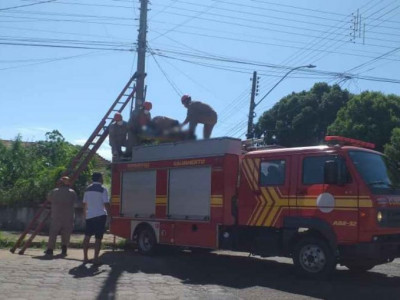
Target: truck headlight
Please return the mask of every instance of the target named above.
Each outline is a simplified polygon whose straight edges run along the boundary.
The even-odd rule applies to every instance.
[[[377,221],[380,223],[382,221],[383,217],[382,212],[379,211],[377,214]]]

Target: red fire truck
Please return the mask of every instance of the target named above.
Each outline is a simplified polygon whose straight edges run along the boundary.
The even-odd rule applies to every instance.
[[[159,244],[193,248],[224,249],[247,252],[262,256],[291,256],[298,271],[309,276],[328,275],[338,263],[356,271],[366,271],[379,264],[390,262],[400,254],[400,175],[396,166],[380,153],[372,150],[372,144],[341,137],[327,137],[328,145],[311,147],[266,149],[244,152],[240,139],[222,138],[135,147],[131,162],[114,162],[112,166],[111,233],[134,241],[142,254],[151,254]]]

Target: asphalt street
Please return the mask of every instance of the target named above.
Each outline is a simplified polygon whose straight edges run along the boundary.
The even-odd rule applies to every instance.
[[[301,278],[295,275],[291,260],[279,258],[264,259],[243,254],[224,252],[205,253],[205,254],[172,251],[152,257],[144,257],[133,251],[106,251],[101,254],[102,265],[82,264],[82,250],[71,249],[68,256],[64,258],[57,255],[50,260],[43,256],[42,251],[29,249],[24,255],[12,254],[6,250],[0,250],[0,299],[138,299],[311,299],[400,299],[400,260],[396,260],[390,264],[379,266],[368,272],[361,274],[353,274],[344,267],[339,267],[330,280],[312,280]]]

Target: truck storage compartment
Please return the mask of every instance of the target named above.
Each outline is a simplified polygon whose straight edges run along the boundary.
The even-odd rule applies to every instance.
[[[186,219],[209,220],[210,216],[211,183],[211,167],[207,166],[205,167],[196,167],[171,169],[169,172],[169,183],[168,212],[169,218],[178,219]]]
[[[128,171],[122,173],[122,183],[121,212],[124,217],[152,217],[155,215],[156,199],[156,170],[146,170],[144,171]]]

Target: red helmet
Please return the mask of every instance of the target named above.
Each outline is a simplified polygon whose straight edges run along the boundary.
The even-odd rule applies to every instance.
[[[191,96],[189,95],[183,95],[181,98],[181,100],[182,104],[186,104],[190,102],[191,100]]]
[[[152,108],[152,103],[150,102],[144,102],[143,105],[142,104],[144,110],[148,110],[149,112]]]

